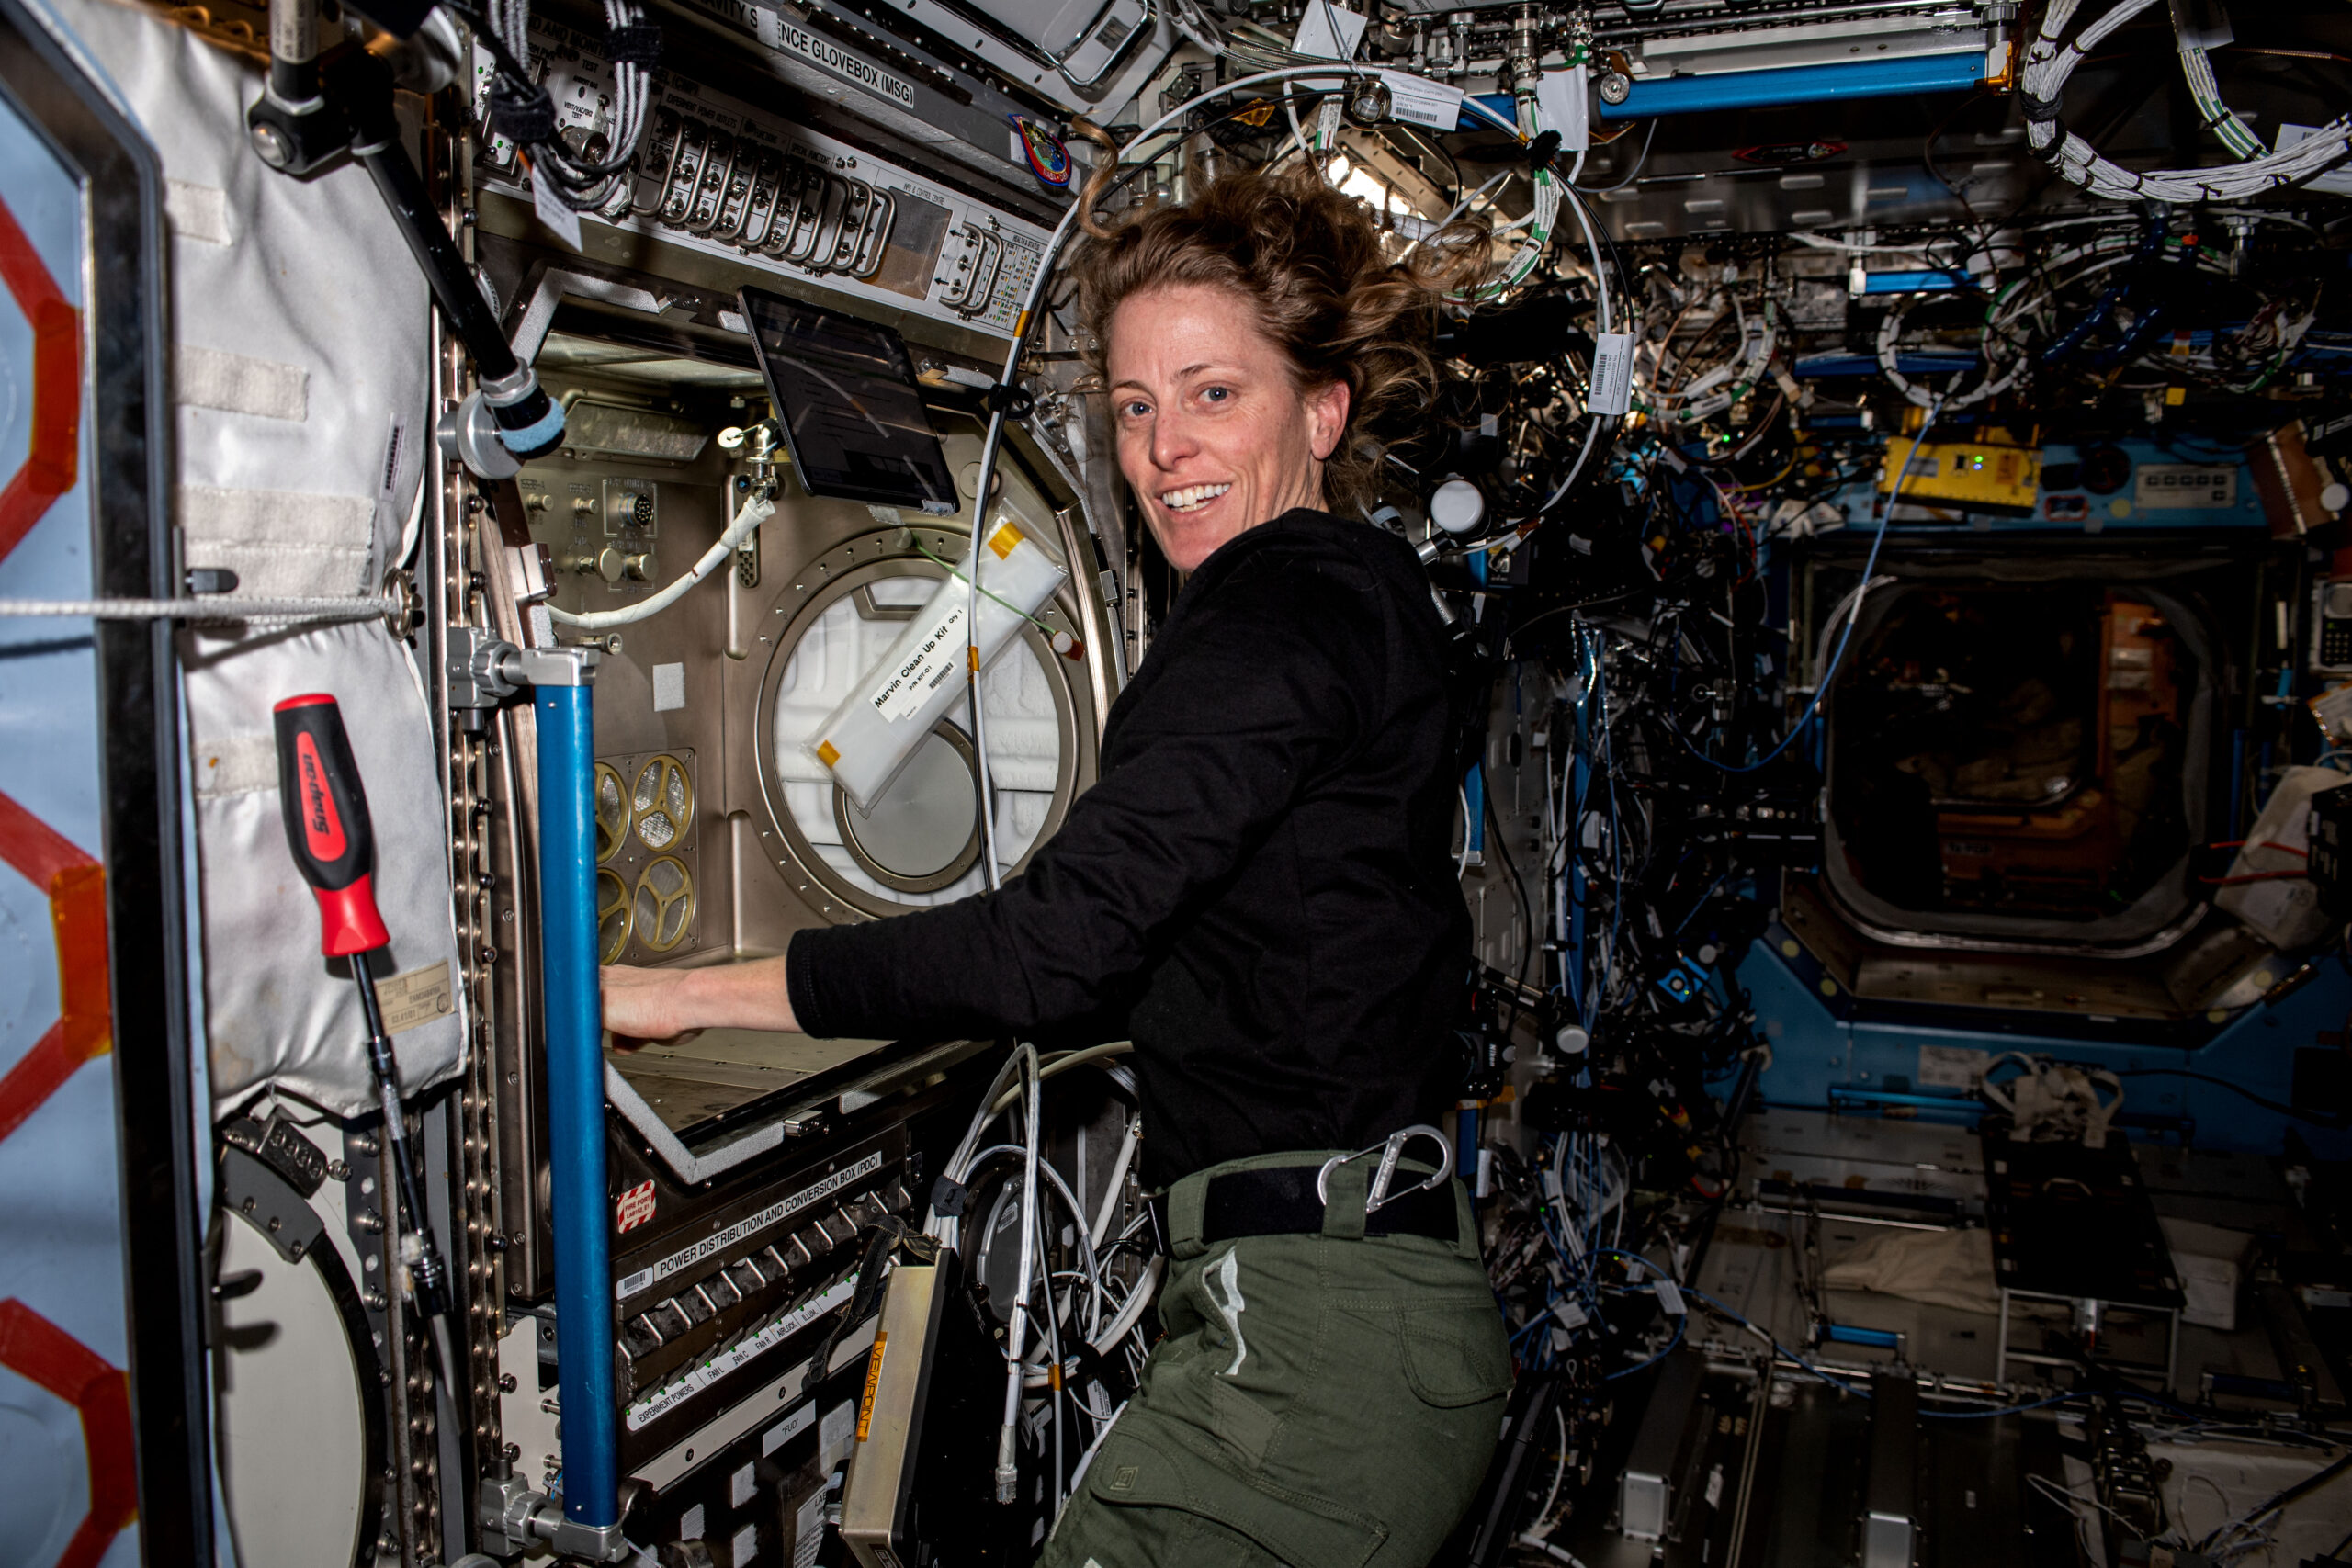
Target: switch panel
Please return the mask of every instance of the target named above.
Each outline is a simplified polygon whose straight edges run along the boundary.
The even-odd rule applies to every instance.
[[[862,301],[1011,338],[1048,233],[864,151],[707,87],[683,92],[665,79],[655,89],[629,210],[617,227],[809,282]],[[534,20],[531,52],[565,128],[594,135],[613,90],[596,41],[556,24]],[[486,187],[528,201],[527,175],[510,142],[493,135],[481,152],[480,175]],[[487,62],[477,72],[478,92],[487,94]]]

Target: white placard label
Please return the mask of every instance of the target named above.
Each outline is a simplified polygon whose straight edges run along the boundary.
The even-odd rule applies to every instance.
[[[1629,411],[1634,366],[1634,334],[1628,333],[1604,333],[1596,335],[1589,409],[1595,413],[1621,416]]]
[[[1680,1292],[1673,1280],[1661,1276],[1653,1281],[1653,1290],[1664,1312],[1669,1316],[1683,1316],[1687,1309]]]
[[[801,1503],[794,1515],[793,1568],[813,1568],[821,1545],[826,1493],[820,1488]]]
[[[1452,134],[1459,127],[1463,92],[1460,88],[1400,71],[1384,70],[1380,74],[1391,96],[1391,117],[1399,122],[1420,125]]]
[[[381,1021],[389,1036],[395,1036],[455,1012],[449,962],[445,960],[378,982]]]
[[[616,1288],[617,1299],[625,1300],[661,1281],[775,1224],[881,1168],[884,1157],[878,1149],[852,1165],[779,1201],[620,1280]]]
[[[1963,1047],[1924,1044],[1919,1047],[1916,1083],[1924,1088],[1945,1088],[1974,1092],[1991,1058],[1988,1053]]]
[[[726,20],[772,49],[796,55],[829,73],[909,108],[914,106],[914,90],[908,82],[880,68],[871,61],[806,31],[775,10],[739,0],[687,0],[695,8]]]
[[[580,213],[561,200],[555,191],[553,182],[541,176],[534,170],[531,182],[534,210],[539,221],[576,252],[583,251]]]
[[[786,1442],[815,1423],[815,1404],[810,1402],[804,1404],[763,1435],[761,1449],[763,1457],[770,1457]]]
[[[967,596],[951,594],[950,601],[919,647],[897,670],[888,672],[867,700],[888,722],[899,722],[918,713],[939,685],[953,677],[968,646],[965,634],[968,604]]]
[[[2188,465],[2141,465],[2134,473],[2134,504],[2141,509],[2186,509],[2227,508],[2236,505],[2236,468]]]
[[[1290,51],[1296,55],[1336,60],[1351,59],[1366,28],[1365,15],[1325,0],[1308,0],[1295,31]]]

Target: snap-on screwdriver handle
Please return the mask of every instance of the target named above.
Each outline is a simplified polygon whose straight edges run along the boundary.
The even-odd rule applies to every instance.
[[[322,951],[328,957],[350,956],[388,945],[390,939],[372,893],[373,849],[371,825],[365,795],[335,698],[325,694],[305,694],[278,702],[274,710],[284,826],[292,857],[313,889],[322,913]]]

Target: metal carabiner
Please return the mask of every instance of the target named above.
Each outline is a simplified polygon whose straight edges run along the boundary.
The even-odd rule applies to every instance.
[[[1433,1189],[1451,1178],[1453,1170],[1453,1149],[1440,1129],[1429,1124],[1412,1124],[1391,1134],[1381,1144],[1328,1159],[1317,1171],[1317,1189],[1319,1201],[1329,1207],[1328,1180],[1333,1169],[1377,1153],[1383,1157],[1366,1192],[1365,1212],[1367,1215],[1412,1191]],[[1424,1136],[1436,1145],[1440,1152],[1437,1172],[1417,1185],[1393,1196],[1387,1190],[1406,1145],[1416,1136]]]

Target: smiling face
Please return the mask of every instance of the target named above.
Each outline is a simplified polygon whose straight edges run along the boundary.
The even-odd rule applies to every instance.
[[[1170,563],[1189,573],[1226,541],[1293,508],[1324,505],[1323,464],[1346,428],[1350,392],[1343,382],[1300,389],[1293,364],[1281,347],[1256,327],[1249,303],[1235,292],[1208,285],[1182,284],[1139,291],[1120,303],[1109,321],[1106,367],[1123,472],[1139,499],[1148,524]]]

